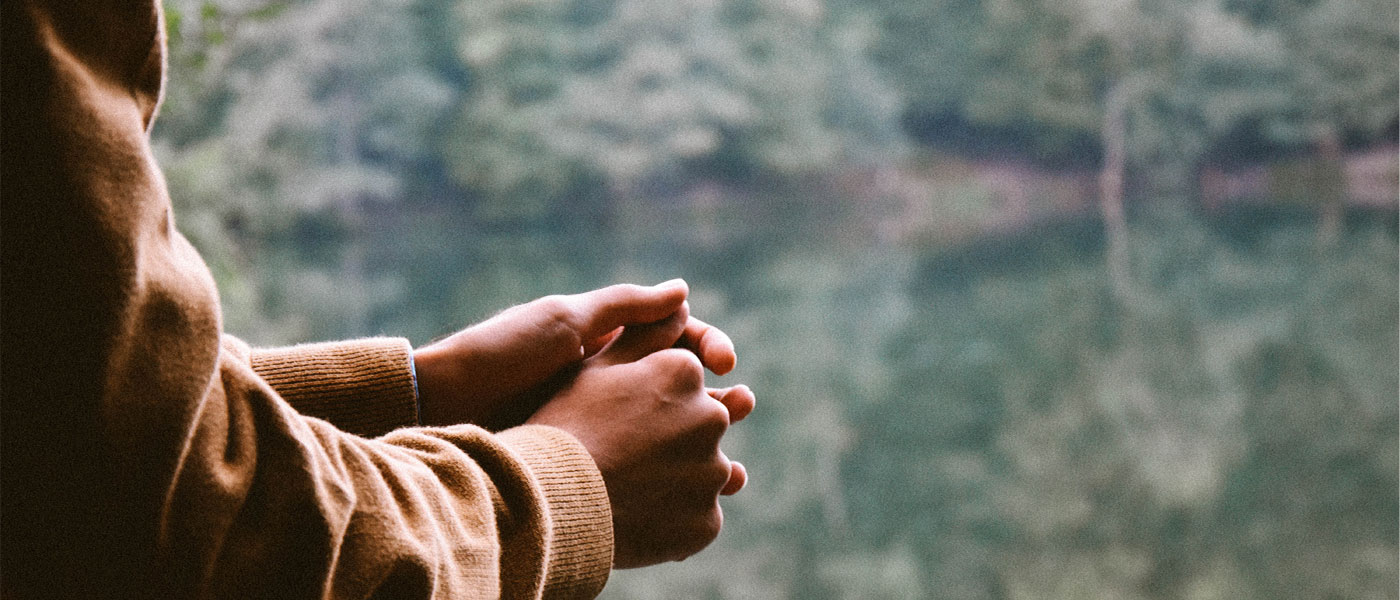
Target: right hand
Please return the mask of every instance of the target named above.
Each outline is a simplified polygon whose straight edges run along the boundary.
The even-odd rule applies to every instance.
[[[717,446],[729,425],[742,419],[754,408],[754,396],[746,386],[710,390],[704,387],[704,367],[693,351],[673,347],[682,337],[696,334],[685,305],[665,321],[626,328],[619,337],[587,359],[574,379],[527,421],[567,430],[585,445],[603,475],[612,509],[615,547],[614,566],[621,569],[683,559],[701,550],[718,536],[723,519],[717,496],[737,492],[747,480],[742,464],[728,460]]]

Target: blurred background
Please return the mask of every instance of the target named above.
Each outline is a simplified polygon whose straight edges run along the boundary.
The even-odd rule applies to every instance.
[[[724,503],[727,528],[711,549],[680,564],[613,574],[605,598],[1272,599],[1397,598],[1397,46],[1397,2],[1377,0],[167,0],[171,83],[154,135],[183,230],[203,252],[220,284],[228,330],[262,345],[390,333],[422,343],[537,296],[686,277],[695,313],[731,333],[741,354],[737,372],[711,384],[750,383],[760,408],[725,440],[726,453],[749,465],[750,487]]]

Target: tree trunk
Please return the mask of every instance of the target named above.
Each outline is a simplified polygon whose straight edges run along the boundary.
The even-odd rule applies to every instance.
[[[1121,302],[1126,302],[1131,292],[1131,285],[1129,265],[1128,234],[1124,209],[1124,185],[1126,166],[1126,110],[1128,105],[1129,85],[1124,81],[1120,81],[1111,88],[1106,98],[1102,131],[1104,158],[1099,180],[1100,193],[1099,206],[1105,227],[1107,240],[1106,263],[1112,288],[1116,298]]]
[[[1315,134],[1314,145],[1316,153],[1315,166],[1311,171],[1315,180],[1308,183],[1319,196],[1317,200],[1319,205],[1318,244],[1320,248],[1326,249],[1334,246],[1340,236],[1345,214],[1344,196],[1346,183],[1343,165],[1342,149],[1339,135],[1333,126],[1319,127]]]

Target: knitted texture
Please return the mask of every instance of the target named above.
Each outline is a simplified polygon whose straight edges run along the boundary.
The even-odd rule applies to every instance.
[[[409,361],[412,350],[407,340],[399,338],[373,338],[350,341],[301,345],[287,348],[253,349],[250,356],[250,363],[254,370],[300,413],[329,421],[340,429],[363,436],[376,437],[396,428],[417,425],[417,404]]]
[[[611,518],[604,485],[584,447],[562,430],[525,426],[496,435],[474,426],[415,428],[407,342],[400,340],[363,341],[258,352],[223,334],[216,287],[201,257],[175,227],[171,203],[148,140],[163,84],[164,32],[158,1],[66,2],[59,0],[5,0],[0,6],[4,136],[0,136],[0,213],[3,217],[0,323],[5,366],[0,371],[0,515],[0,598],[488,598],[591,597],[600,591],[611,564]]]
[[[512,448],[531,469],[534,477],[549,500],[552,528],[547,572],[556,574],[565,583],[550,589],[549,598],[564,598],[585,596],[601,589],[607,578],[612,562],[613,536],[610,511],[605,515],[599,512],[599,507],[606,509],[609,503],[601,475],[578,441],[566,433],[555,428],[536,426],[522,426],[501,433],[497,437]]]

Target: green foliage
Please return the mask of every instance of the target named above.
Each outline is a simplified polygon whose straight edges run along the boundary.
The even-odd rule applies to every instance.
[[[367,327],[370,308],[395,296],[394,281],[368,275],[354,251],[343,246],[344,238],[373,225],[357,221],[355,214],[363,204],[390,201],[404,194],[415,171],[427,160],[437,123],[456,94],[425,64],[431,50],[414,42],[419,25],[411,2],[280,1],[250,8],[236,2],[170,0],[167,5],[170,43],[170,88],[154,136],[157,153],[165,169],[182,230],[204,251],[219,278],[231,330],[265,342],[345,335]]]
[[[952,273],[954,248],[896,246],[816,233],[865,227],[859,216],[790,207],[775,216],[758,212],[735,224],[726,214],[743,211],[735,197],[718,208],[729,237],[709,252],[684,241],[670,249],[692,273],[717,260],[728,267],[719,279],[694,278],[696,307],[732,333],[743,352],[735,380],[752,384],[761,408],[726,440],[726,453],[747,463],[752,487],[724,503],[729,527],[714,548],[675,567],[615,573],[605,597],[969,598],[1394,598],[1396,493],[1397,294],[1395,232],[1382,221],[1358,222],[1335,248],[1319,251],[1308,220],[1277,224],[1207,223],[1168,202],[1141,216],[1132,229],[1134,266],[1143,287],[1140,302],[1125,308],[1115,301],[1098,250],[1087,252],[1075,229],[1041,236],[1032,255],[1004,254],[969,273]],[[675,211],[665,221],[686,223]]]
[[[1225,7],[1279,40],[1285,48],[1280,54],[1286,57],[1287,88],[1293,95],[1285,109],[1274,115],[1274,135],[1310,140],[1308,127],[1322,124],[1338,130],[1374,136],[1393,122],[1397,80],[1397,31],[1394,23],[1400,18],[1400,9],[1392,2],[1369,0],[1354,2],[1307,2],[1262,0],[1248,1],[1225,2]]]
[[[791,175],[829,167],[878,151],[885,158],[898,150],[894,100],[868,72],[863,54],[871,31],[860,20],[833,13],[819,1],[779,3],[750,0],[733,2],[632,0],[531,2],[489,0],[458,5],[463,30],[459,54],[474,76],[472,94],[446,150],[457,180],[493,194],[502,211],[538,216],[582,175],[597,177],[611,189],[628,192],[641,182],[691,167],[714,168],[730,173],[757,169]]]
[[[891,73],[912,116],[927,120],[928,138],[957,138],[962,146],[999,145],[1002,153],[1090,165],[1097,159],[1082,141],[1100,136],[1107,95],[1118,85],[1129,87],[1127,145],[1133,168],[1145,182],[1178,192],[1189,191],[1189,172],[1211,149],[1239,151],[1240,138],[1294,149],[1315,143],[1320,132],[1340,133],[1349,139],[1377,140],[1389,137],[1397,114],[1397,43],[1395,2],[1305,2],[1258,0],[1135,2],[1088,0],[1066,3],[1035,0],[953,0],[913,3],[888,0],[874,4],[887,33],[878,40],[875,54]]]
[[[1101,134],[1106,93],[1129,89],[1126,141],[1138,177],[1181,187],[1187,167],[1241,131],[1283,145],[1309,141],[1318,127],[1360,139],[1379,138],[1395,115],[1395,3],[1273,0],[1071,1],[1024,0],[656,2],[652,0],[299,0],[261,4],[169,0],[171,88],[154,136],[183,231],[199,245],[220,283],[229,330],[263,344],[389,332],[422,342],[520,301],[623,281],[690,280],[694,311],[732,334],[742,355],[733,380],[755,388],[760,408],[725,440],[725,452],[749,465],[751,488],[724,502],[728,526],[714,548],[679,565],[615,574],[605,594],[614,598],[1396,598],[1397,258],[1393,213],[1354,218],[1333,246],[1319,246],[1307,212],[1288,213],[1342,187],[1338,163],[1309,157],[1275,167],[1264,219],[1202,218],[1179,208],[1181,196],[1144,200],[1129,223],[1133,301],[1116,299],[1105,271],[1100,225],[1063,210],[1074,202],[1028,192],[1010,209],[1004,192],[1024,182],[986,180],[974,159],[934,160],[927,177],[901,178],[900,114],[955,114],[958,125],[1045,158],[1078,151]]]

